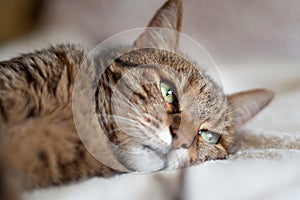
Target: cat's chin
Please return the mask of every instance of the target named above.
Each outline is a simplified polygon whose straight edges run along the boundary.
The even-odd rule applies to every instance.
[[[187,166],[187,164],[189,161],[188,150],[185,148],[181,148],[179,149],[175,149],[170,151],[168,155],[168,158],[167,163],[165,169],[169,170],[180,169]]]
[[[122,164],[128,169],[134,172],[151,172],[160,170],[165,168],[167,163],[167,155],[157,152],[142,151],[140,152],[135,154],[126,152],[119,153],[118,158],[121,163]]]
[[[141,151],[138,153],[119,152],[118,156],[117,156],[119,160],[125,167],[131,171],[136,172],[151,172],[158,171],[164,169],[178,169],[184,167],[188,161],[188,153],[187,149],[182,148],[180,149],[174,149],[165,154],[158,151],[151,151],[147,150],[145,151]]]

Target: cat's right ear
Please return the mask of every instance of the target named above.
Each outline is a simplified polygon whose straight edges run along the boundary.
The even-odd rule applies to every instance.
[[[179,37],[179,32],[181,31],[182,23],[182,0],[168,0],[156,13],[153,17],[144,33],[143,33],[139,37],[134,43],[134,47],[141,48],[153,47],[154,48],[156,47],[169,50],[173,50],[177,49]],[[159,29],[156,29],[153,27],[157,27]],[[160,30],[159,28],[164,28]]]
[[[228,96],[227,99],[233,113],[235,129],[240,127],[245,123],[252,118],[266,106],[270,103],[273,97],[273,92],[263,89],[254,89],[256,90],[252,90],[241,92]]]

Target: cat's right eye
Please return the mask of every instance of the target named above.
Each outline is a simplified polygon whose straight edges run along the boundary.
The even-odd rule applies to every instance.
[[[171,85],[165,82],[161,82],[161,84],[160,85],[162,94],[166,102],[171,103],[169,104],[175,103],[173,102],[177,99],[176,98],[174,91],[171,86]]]

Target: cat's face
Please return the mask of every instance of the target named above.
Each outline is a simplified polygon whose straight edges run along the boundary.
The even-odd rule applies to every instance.
[[[253,116],[269,102],[272,95],[265,90],[257,90],[229,96],[225,96],[221,88],[210,79],[203,71],[186,59],[175,53],[178,41],[178,34],[173,32],[166,32],[163,36],[161,31],[148,29],[134,43],[135,49],[117,58],[107,69],[100,79],[96,99],[97,103],[96,107],[99,123],[112,144],[114,145],[113,152],[118,161],[127,169],[135,171],[153,171],[168,168],[178,168],[212,159],[225,158],[229,152],[234,141],[234,130]],[[181,0],[170,0],[159,10],[151,21],[149,25],[181,31]],[[171,50],[171,51],[144,47],[158,47]]]
[[[225,96],[220,88],[195,66],[185,59],[177,54],[163,50],[153,49],[140,49],[123,55],[117,59],[109,68],[103,79],[109,81],[109,88],[102,88],[110,97],[108,110],[99,109],[100,121],[111,141],[118,147],[115,153],[121,163],[131,170],[138,171],[151,171],[166,168],[176,168],[211,159],[224,158],[227,154],[226,150],[231,145],[233,126],[228,115],[228,108]],[[105,104],[101,98],[99,105]]]

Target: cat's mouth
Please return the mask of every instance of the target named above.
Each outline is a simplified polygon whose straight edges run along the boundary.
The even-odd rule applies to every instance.
[[[144,145],[142,146],[144,150],[145,149],[146,149],[153,152],[163,152],[161,153],[166,154],[172,149],[168,149],[164,150],[164,151],[159,149],[155,147],[153,147],[150,145]]]
[[[149,159],[153,158],[154,157],[158,157],[163,163],[163,165],[161,165],[160,169],[157,170],[160,170],[166,168],[168,163],[167,160],[168,160],[168,156],[171,150],[172,150],[171,148],[167,148],[161,149],[154,147],[150,145],[145,145],[147,144],[143,145],[142,144],[142,148],[149,154]]]
[[[172,152],[172,148],[171,146],[167,147],[160,148],[156,147],[146,144],[142,145],[142,148],[151,153],[154,153],[165,156],[166,158],[167,156],[170,152],[171,150]]]
[[[153,147],[149,145],[143,145],[143,147],[142,145],[143,149],[147,149],[151,151],[156,151],[156,148]]]

